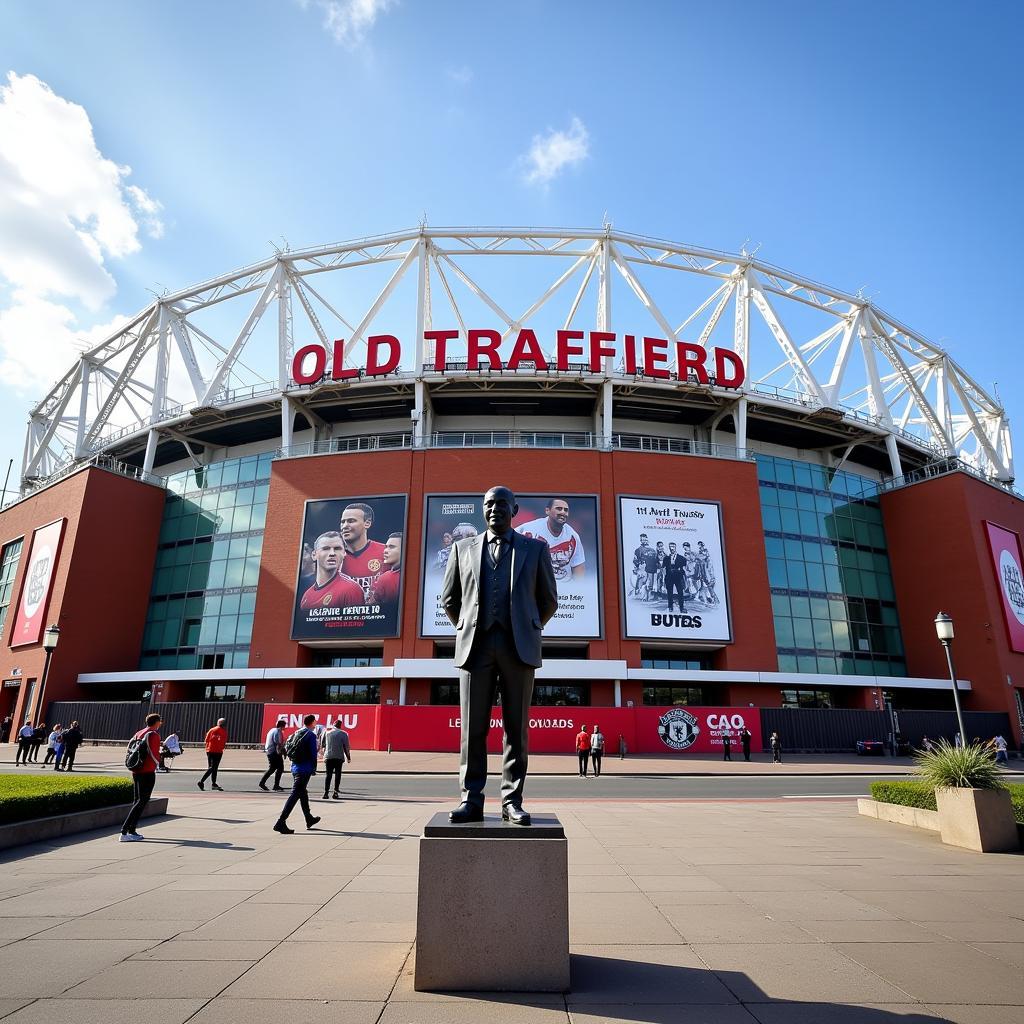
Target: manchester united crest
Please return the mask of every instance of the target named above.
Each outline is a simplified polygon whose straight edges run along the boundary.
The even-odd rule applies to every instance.
[[[658,733],[664,743],[671,749],[680,751],[688,749],[696,740],[700,732],[697,718],[680,706],[668,711],[659,718]]]

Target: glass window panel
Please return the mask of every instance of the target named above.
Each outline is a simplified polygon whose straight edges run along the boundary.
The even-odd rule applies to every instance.
[[[219,560],[228,558],[230,541],[225,538],[217,538],[212,543],[212,560]]]
[[[229,561],[239,559],[244,559],[246,555],[246,538],[235,538],[230,541],[229,546],[228,557]]]
[[[794,646],[799,648],[814,649],[814,636],[812,626],[812,620],[806,619],[793,619],[794,635]]]
[[[762,506],[762,519],[764,528],[770,531],[781,532],[782,528],[782,524],[781,515],[778,509],[774,507]],[[256,510],[254,508],[254,518],[256,514]],[[262,515],[265,517],[265,508]]]
[[[818,671],[822,673],[834,674],[838,674],[837,663],[835,657],[828,657],[818,656],[817,662]]]
[[[813,627],[814,645],[817,650],[833,650],[833,640],[831,624],[830,620],[812,619]]]
[[[802,655],[797,658],[798,668],[801,673],[814,673],[817,668],[817,657]]]
[[[233,485],[238,483],[239,479],[239,463],[233,460],[219,464],[222,468],[220,482],[224,485]]]
[[[829,603],[826,599],[820,598],[810,598],[811,617],[816,618],[830,619],[830,612]]]
[[[816,514],[802,510],[799,514],[800,532],[805,535],[816,536],[820,533],[818,521]]]
[[[796,617],[807,618],[811,617],[810,604],[809,599],[805,597],[791,596],[791,605],[792,615]]]
[[[241,594],[240,611],[243,613],[250,613],[254,611],[256,602],[256,595],[253,591]]]
[[[785,556],[788,560],[802,560],[803,556],[803,546],[801,542],[797,540],[788,540],[784,540]]]
[[[227,588],[239,587],[243,585],[243,581],[245,568],[245,559],[235,559],[229,561],[226,565],[224,581],[224,586]]]
[[[895,601],[895,594],[891,579],[888,575],[880,575],[876,576],[877,592],[879,599],[886,601]]]
[[[209,572],[210,568],[209,564],[203,563],[195,564],[190,569],[187,587],[188,591],[201,591],[206,589],[209,585]]]
[[[217,638],[216,642],[219,644],[235,644],[235,633],[237,625],[237,616],[221,616],[218,621],[217,634]]]
[[[242,586],[252,587],[258,585],[259,571],[259,558],[248,558],[245,560]]]
[[[793,463],[794,478],[795,482],[798,486],[811,487],[813,483],[809,466],[803,463]]]
[[[211,589],[218,589],[223,587],[226,573],[227,562],[223,561],[215,561],[210,563],[208,581],[208,587]]]
[[[797,492],[797,506],[799,509],[813,512],[817,509],[814,494],[806,492]]]
[[[834,566],[825,566],[825,580],[826,584],[825,588],[826,592],[833,593],[839,593],[843,591],[840,572],[838,568]]]
[[[250,523],[250,529],[254,530],[259,529],[261,530],[265,528],[267,507],[265,503],[253,507]]]
[[[181,619],[169,619],[163,625],[163,630],[158,642],[158,646],[162,649],[171,648],[177,648],[181,629]]]
[[[771,598],[773,614],[776,616],[788,616],[790,613],[790,598],[784,595],[776,595],[772,594]]]
[[[250,506],[254,503],[254,487],[240,487],[237,492],[237,497],[236,504]]]
[[[866,597],[876,599],[880,597],[878,587],[876,582],[877,578],[875,574],[870,572],[864,572],[860,573],[862,590]]]
[[[810,562],[820,562],[822,559],[822,549],[820,543],[810,542],[802,542],[802,556],[805,561]]]
[[[794,673],[798,671],[797,658],[793,655],[779,655],[778,659],[779,669],[780,672],[792,672]]]
[[[246,644],[250,643],[251,639],[253,623],[253,615],[250,614],[246,615],[239,615],[236,635],[237,637],[237,642]]]
[[[258,463],[257,458],[253,457],[240,460],[238,478],[240,482],[246,482],[253,481],[257,478],[258,472]]]
[[[895,626],[899,625],[897,613],[896,609],[888,605],[881,605],[881,622],[886,625]]]
[[[790,587],[794,589],[803,590],[807,589],[807,575],[803,562],[791,562],[787,564],[787,572]]]
[[[775,466],[776,480],[782,484],[794,484],[794,475],[793,464],[787,460],[775,460]]]
[[[781,538],[765,537],[766,555],[769,557],[784,557],[784,542]]]
[[[788,585],[788,578],[786,570],[786,563],[778,559],[768,559],[769,582],[772,587],[781,588],[786,588]]]
[[[845,591],[849,594],[858,596],[862,596],[861,575],[858,570],[850,569],[845,569],[842,574]]]
[[[220,610],[220,614],[224,615],[231,614],[237,614],[240,606],[241,594],[227,594],[222,597]]]
[[[816,563],[808,563],[806,567],[808,582],[808,589],[813,591],[824,592],[827,590],[824,567]]]
[[[776,645],[782,647],[790,647],[795,646],[792,621],[790,618],[780,617],[775,619],[774,623],[775,627]]]
[[[870,543],[875,547],[880,548],[887,548],[887,544],[884,529],[880,526],[873,524],[868,524],[868,535],[870,539]]]
[[[756,460],[758,476],[760,480],[775,481],[775,474],[773,461],[769,458],[758,456]]]

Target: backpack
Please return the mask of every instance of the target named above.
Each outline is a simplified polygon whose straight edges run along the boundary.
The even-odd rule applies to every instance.
[[[289,737],[285,744],[285,753],[294,763],[305,762],[309,760],[306,746],[304,742],[305,738],[310,732],[306,727],[298,730]]]
[[[125,767],[132,771],[138,771],[151,755],[148,743],[148,737],[154,733],[148,730],[141,736],[133,737],[128,743],[125,756]]]

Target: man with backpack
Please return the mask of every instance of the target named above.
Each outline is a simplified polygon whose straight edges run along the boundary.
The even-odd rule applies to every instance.
[[[151,713],[146,718],[146,726],[137,732],[128,745],[124,764],[132,773],[134,789],[134,802],[122,827],[119,842],[141,841],[144,837],[135,830],[151,796],[155,783],[155,774],[159,761],[160,736],[159,731],[162,719],[158,713]]]
[[[293,781],[292,790],[273,829],[282,834],[294,834],[294,830],[287,826],[287,819],[296,804],[300,802],[307,829],[312,829],[321,819],[311,813],[307,789],[311,776],[315,773],[318,754],[318,740],[313,728],[317,716],[310,714],[303,718],[304,727],[291,736],[286,742],[285,751],[292,763],[291,770]]]

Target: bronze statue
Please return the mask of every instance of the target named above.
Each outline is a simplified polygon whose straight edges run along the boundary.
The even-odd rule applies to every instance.
[[[512,520],[519,510],[511,489],[497,485],[486,492],[483,505],[486,533],[454,543],[446,565],[442,594],[443,607],[456,629],[455,665],[460,669],[461,734],[460,767],[462,803],[448,815],[454,823],[482,821],[487,767],[486,745],[495,693],[501,693],[504,739],[502,787],[502,818],[515,824],[530,825],[530,816],[521,806],[528,763],[528,720],[536,669],[542,662],[542,629],[558,608],[557,589],[546,542],[521,536],[512,529]]]

